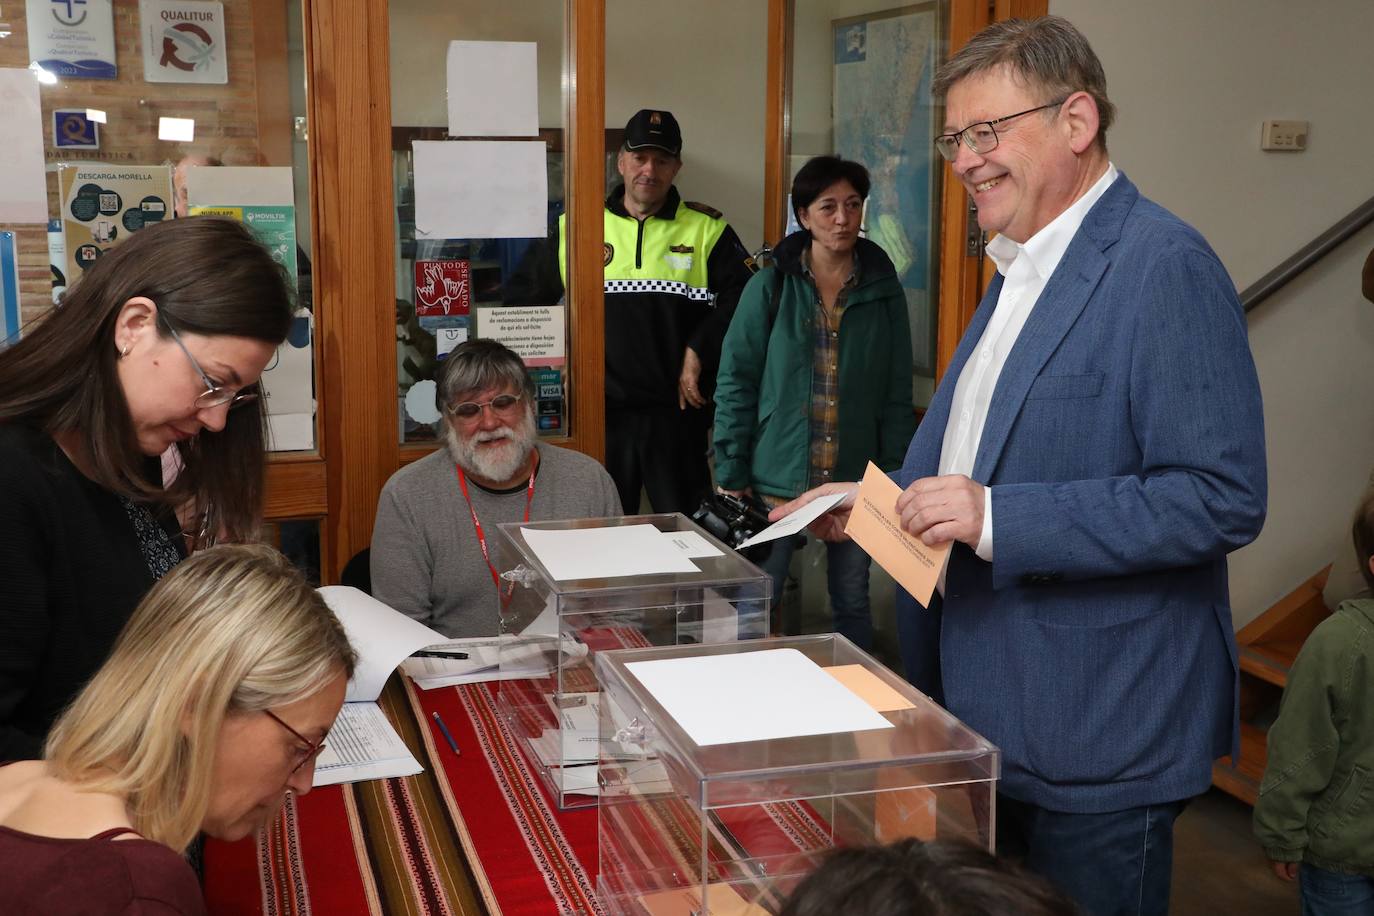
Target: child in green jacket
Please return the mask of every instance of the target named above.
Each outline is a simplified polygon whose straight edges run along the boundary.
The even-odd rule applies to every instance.
[[[1277,875],[1287,881],[1299,878],[1304,916],[1374,914],[1374,599],[1346,601],[1311,633],[1295,661],[1281,703],[1279,717],[1268,733],[1268,761],[1254,815],[1254,829]],[[1374,587],[1374,495],[1373,491],[1364,499],[1353,525],[1354,545],[1367,581]]]

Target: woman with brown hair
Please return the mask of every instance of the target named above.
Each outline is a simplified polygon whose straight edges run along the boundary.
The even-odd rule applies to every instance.
[[[342,704],[356,658],[339,623],[319,595],[281,554],[265,546],[229,545],[199,552],[160,581],[138,606],[108,660],[52,729],[44,759],[0,766],[0,907],[9,912],[60,914],[205,913],[196,879],[181,853],[198,832],[229,841],[245,837],[275,818],[287,791],[304,794],[311,789],[315,762]]]
[[[260,515],[265,457],[264,412],[256,382],[290,326],[292,306],[284,273],[243,225],[230,221],[198,217],[145,227],[95,262],[57,306],[27,329],[23,339],[0,351],[0,761],[36,757],[51,723],[102,662],[139,599],[193,547],[203,546],[221,531],[233,540],[252,536]],[[157,457],[174,446],[182,468],[173,483],[164,488]],[[195,520],[190,532],[182,532],[174,506]]]

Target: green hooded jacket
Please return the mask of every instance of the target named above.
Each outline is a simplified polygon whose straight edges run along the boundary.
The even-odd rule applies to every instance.
[[[724,340],[717,383],[714,439],[716,483],[734,491],[751,485],[756,493],[792,498],[808,487],[816,289],[801,267],[801,253],[812,239],[805,230],[786,237],[774,250],[775,265],[756,274],[745,288]],[[838,456],[833,478],[842,481],[859,480],[870,459],[887,472],[900,466],[915,427],[912,390],[912,362],[907,301],[890,260],[878,245],[861,238],[856,249],[859,260],[859,283],[849,294],[840,324],[839,355]],[[775,287],[783,284],[776,315],[772,315]]]
[[[1319,625],[1306,640],[1290,672],[1277,719],[1268,734],[1268,761],[1254,813],[1254,830],[1271,861],[1304,862],[1329,871],[1374,876],[1374,599],[1344,601],[1333,615]]]

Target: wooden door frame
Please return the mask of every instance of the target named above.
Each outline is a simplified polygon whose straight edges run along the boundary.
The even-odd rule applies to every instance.
[[[336,582],[345,562],[370,543],[377,501],[383,484],[402,463],[433,451],[434,446],[400,445],[394,309],[395,272],[388,3],[384,0],[303,0],[314,268],[317,452],[273,455],[267,473],[266,517],[273,520],[319,518],[322,581]],[[604,457],[604,328],[601,274],[605,96],[605,0],[565,0],[565,16],[569,86],[566,121],[571,159],[568,172],[569,258],[572,280],[568,287],[570,436],[554,441],[600,459]]]
[[[959,340],[971,320],[990,275],[985,269],[980,247],[972,254],[967,244],[970,229],[967,193],[946,166],[941,194],[940,260],[937,329],[937,385],[949,364]],[[770,246],[781,239],[784,223],[783,208],[787,193],[791,97],[793,0],[768,0],[768,57],[766,68],[764,232]],[[1048,0],[950,0],[948,46],[951,54],[963,46],[972,36],[992,22],[1012,18],[1031,18],[1048,14]]]
[[[395,336],[389,37],[389,7],[386,0],[303,0],[310,147],[310,192],[316,333],[316,402],[319,449],[314,453],[274,455],[268,466],[266,515],[269,519],[320,518],[321,572],[325,582],[335,581],[347,560],[369,544],[376,505],[383,484],[400,465],[434,448],[400,445]],[[565,0],[567,91],[569,252],[572,280],[568,286],[570,435],[557,443],[604,459],[604,306],[601,277],[603,235],[605,92],[605,0]],[[764,238],[776,243],[783,230],[791,98],[792,0],[767,0]],[[948,171],[943,182],[937,358],[937,379],[945,369],[985,286],[982,260],[966,251],[967,197]],[[949,48],[954,51],[990,21],[1047,13],[1048,0],[950,0]]]

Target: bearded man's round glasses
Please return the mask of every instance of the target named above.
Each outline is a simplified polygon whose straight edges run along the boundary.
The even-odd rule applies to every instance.
[[[996,126],[1031,113],[1062,105],[1068,99],[1066,98],[989,121],[977,122],[958,131],[941,135],[935,138],[935,146],[944,159],[951,162],[956,159],[961,141],[976,154],[983,155],[998,147],[999,139]]]
[[[502,394],[486,402],[463,402],[448,408],[449,412],[460,419],[469,420],[477,417],[485,407],[491,407],[496,414],[509,415],[513,412],[522,399],[521,395]]]

